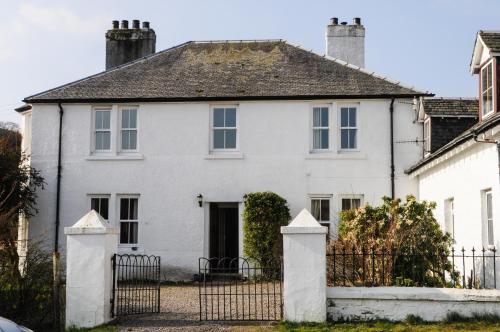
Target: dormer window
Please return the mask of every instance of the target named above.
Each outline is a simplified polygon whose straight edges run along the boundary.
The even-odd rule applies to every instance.
[[[491,61],[481,69],[481,106],[482,116],[485,117],[493,112],[493,62]]]

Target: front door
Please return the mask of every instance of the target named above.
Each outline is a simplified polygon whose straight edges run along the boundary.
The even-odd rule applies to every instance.
[[[239,256],[239,250],[238,203],[210,203],[210,257],[215,258],[235,258]]]

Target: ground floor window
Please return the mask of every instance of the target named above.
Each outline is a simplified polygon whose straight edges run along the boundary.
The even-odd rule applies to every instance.
[[[493,213],[493,202],[492,191],[489,189],[483,191],[483,213],[482,211],[486,232],[486,238],[488,246],[494,246],[494,236]]]
[[[348,210],[355,209],[359,208],[361,205],[361,198],[359,197],[355,197],[357,198],[343,198],[341,199],[342,211]]]
[[[330,232],[330,197],[316,197],[311,199],[311,213],[316,220],[323,226],[326,226],[328,229],[328,235]]]
[[[138,244],[138,197],[123,197],[119,199],[120,203],[120,244]]]
[[[103,219],[108,220],[109,216],[109,196],[92,196],[91,199],[91,210],[94,210],[101,215]]]

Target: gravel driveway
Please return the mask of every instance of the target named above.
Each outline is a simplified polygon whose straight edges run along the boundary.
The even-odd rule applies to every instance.
[[[273,324],[267,323],[263,324],[253,323],[246,324],[240,323],[225,323],[199,322],[199,295],[197,286],[161,286],[161,314],[132,316],[120,319],[118,323],[119,331],[140,331],[144,332],[149,331],[239,331],[268,331],[272,329]]]

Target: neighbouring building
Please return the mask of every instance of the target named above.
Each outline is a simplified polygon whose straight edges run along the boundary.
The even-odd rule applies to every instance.
[[[364,28],[358,18],[350,25],[332,18],[326,33],[327,54],[322,56],[283,40],[188,42],[154,54],[156,36],[148,24],[139,27],[139,21],[130,30],[126,21],[119,27],[116,21],[107,35],[107,71],[25,98],[27,106],[21,109],[25,134],[25,147],[31,151],[31,164],[41,171],[47,182],[46,189],[38,194],[40,213],[29,221],[29,237],[43,240],[53,246],[58,233],[58,246],[64,254],[65,242],[63,227],[71,225],[91,209],[96,209],[109,224],[120,228],[119,252],[160,255],[166,272],[184,276],[196,272],[200,256],[242,256],[242,203],[245,193],[272,190],[287,199],[293,216],[306,207],[335,235],[339,211],[366,203],[379,204],[382,196],[404,197],[417,191],[418,179],[407,176],[404,171],[422,157],[421,145],[394,143],[416,138],[422,140],[422,124],[415,121],[415,99],[432,95],[381,77],[360,67],[364,65]],[[358,66],[343,61],[354,61]],[[58,187],[58,169],[61,173]]]
[[[435,214],[443,228],[451,234],[455,240],[457,249],[464,247],[469,250],[474,246],[480,256],[483,247],[487,249],[498,248],[500,244],[500,117],[499,107],[500,97],[499,73],[497,65],[500,54],[500,32],[480,31],[477,35],[470,70],[479,76],[479,88],[480,94],[478,100],[449,99],[424,99],[419,105],[419,120],[424,123],[424,137],[426,148],[425,157],[407,170],[408,174],[419,182],[419,199],[437,202]],[[475,111],[477,116],[472,116]]]

